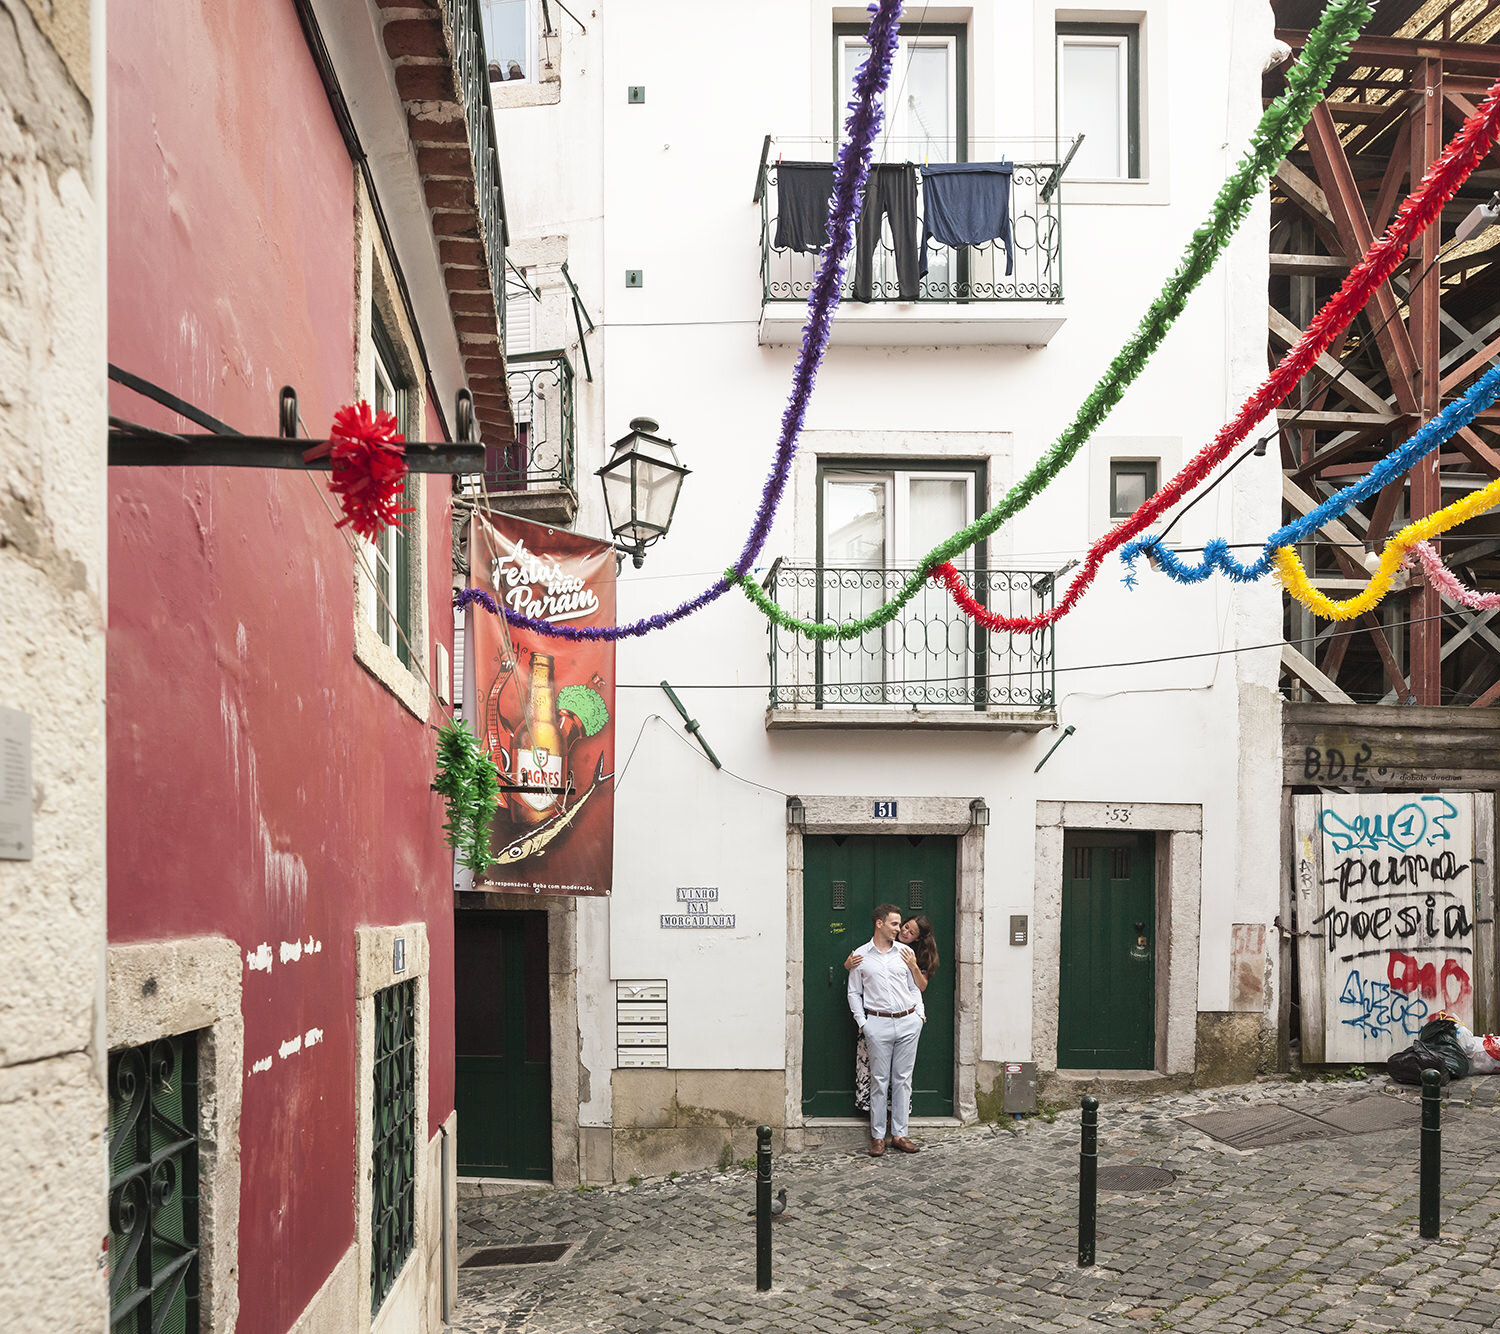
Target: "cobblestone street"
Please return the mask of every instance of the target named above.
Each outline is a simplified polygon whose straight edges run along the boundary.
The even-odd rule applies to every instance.
[[[926,1134],[923,1154],[875,1159],[827,1150],[779,1158],[775,1183],[789,1192],[788,1215],[775,1225],[775,1287],[764,1295],[754,1289],[754,1174],[738,1168],[596,1190],[465,1196],[460,1211],[461,1260],[481,1247],[555,1241],[577,1243],[562,1262],[461,1271],[454,1330],[469,1334],[503,1331],[998,1330],[1128,1329],[1279,1330],[1489,1329],[1500,1322],[1500,1158],[1500,1078],[1458,1081],[1445,1108],[1442,1236],[1431,1243],[1418,1239],[1418,1094],[1380,1078],[1334,1084],[1276,1082],[1141,1101],[1101,1100],[1100,1165],[1157,1165],[1177,1174],[1174,1183],[1144,1194],[1100,1194],[1097,1267],[1075,1267],[1078,1113]],[[1237,1151],[1177,1119],[1271,1105],[1338,1117],[1371,1095],[1402,1101],[1408,1126]]]

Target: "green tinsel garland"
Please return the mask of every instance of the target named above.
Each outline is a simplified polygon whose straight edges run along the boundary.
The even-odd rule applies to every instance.
[[[460,865],[481,876],[489,866],[491,825],[498,805],[499,788],[497,770],[466,723],[456,720],[440,730],[437,745],[437,775],[434,788],[446,799],[449,819],[444,827],[448,845],[455,850]]]
[[[1189,296],[1214,266],[1260,191],[1297,140],[1334,73],[1373,14],[1371,0],[1330,0],[1288,76],[1286,90],[1267,108],[1238,167],[1221,188],[1207,221],[1195,231],[1183,258],[1137,328],[1048,453],[996,506],[929,552],[895,597],[865,617],[842,622],[815,622],[798,620],[772,601],[753,578],[725,572],[775,624],[820,640],[848,640],[890,622],[921,588],[934,568],[983,540],[1030,503],[1072,459],[1118,403],[1184,309]]]

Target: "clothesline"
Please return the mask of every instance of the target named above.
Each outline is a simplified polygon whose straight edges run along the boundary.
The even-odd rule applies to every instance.
[[[873,288],[873,258],[884,220],[889,217],[900,300],[917,300],[921,276],[927,274],[929,242],[955,248],[1003,241],[1006,254],[1006,277],[1015,271],[1010,201],[1014,164],[1003,160],[996,162],[934,164],[921,168],[922,210],[918,211],[918,168],[914,163],[872,165],[856,227],[853,300],[870,301]],[[780,161],[776,172],[777,214],[774,248],[810,254],[828,245],[828,206],[833,184],[832,163]]]

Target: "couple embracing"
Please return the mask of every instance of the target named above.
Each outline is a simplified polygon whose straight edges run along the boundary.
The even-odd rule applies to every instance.
[[[929,923],[917,918],[904,927],[898,906],[884,903],[874,910],[873,938],[849,957],[848,1002],[868,1053],[870,1071],[871,1157],[885,1154],[888,1117],[892,1147],[903,1153],[917,1153],[920,1147],[907,1137],[917,1045],[926,1017],[922,995],[928,974],[935,969],[937,960]],[[927,945],[926,967],[921,967],[907,937]]]

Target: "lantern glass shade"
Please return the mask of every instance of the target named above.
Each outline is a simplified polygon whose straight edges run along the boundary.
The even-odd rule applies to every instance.
[[[612,460],[597,472],[602,479],[609,526],[615,538],[638,551],[668,532],[683,478],[690,472],[678,462],[673,442],[637,428],[614,444]]]

